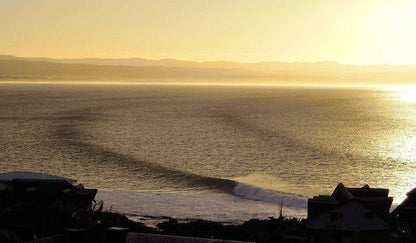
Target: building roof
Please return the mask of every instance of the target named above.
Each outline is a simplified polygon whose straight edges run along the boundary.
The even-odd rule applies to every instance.
[[[338,184],[338,185],[331,196],[336,198],[340,200],[345,200],[355,198],[384,198],[388,197],[389,190],[388,189],[380,188],[371,188],[367,185],[364,186],[360,188],[356,188],[346,187],[341,183]]]
[[[12,171],[14,172],[1,173],[0,176],[0,182],[10,182],[15,179],[21,179],[42,180],[60,180],[65,181],[71,183],[75,182],[76,180],[68,178],[52,175],[44,173],[34,172],[16,171]]]
[[[416,188],[414,188],[406,194],[407,198],[399,205],[393,210],[392,215],[399,217],[400,220],[410,221],[414,221],[416,218]]]

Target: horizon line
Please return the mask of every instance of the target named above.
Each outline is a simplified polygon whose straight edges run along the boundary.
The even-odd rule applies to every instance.
[[[201,64],[208,63],[224,62],[228,63],[241,64],[243,65],[248,64],[257,64],[274,63],[295,64],[304,63],[308,64],[325,63],[330,63],[342,65],[348,65],[360,67],[371,66],[416,66],[416,63],[388,64],[390,63],[372,63],[364,64],[350,63],[342,62],[334,60],[306,61],[286,61],[274,60],[264,61],[244,62],[232,60],[203,60],[205,61],[197,60],[186,59],[172,58],[159,58],[133,57],[88,57],[66,58],[62,58],[43,56],[18,56],[11,54],[4,54],[0,53],[0,56],[8,56],[16,58],[43,58],[55,60],[81,60],[90,59],[113,60],[126,60],[139,59],[151,61],[162,61],[171,60],[176,61],[197,63]]]

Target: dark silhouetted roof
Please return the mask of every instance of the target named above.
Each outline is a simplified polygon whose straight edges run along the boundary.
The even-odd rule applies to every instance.
[[[16,171],[12,171],[14,172],[1,173],[0,176],[0,182],[10,182],[15,179],[20,179],[41,180],[60,180],[72,183],[76,181],[76,180],[68,178],[52,175],[44,173],[34,172]]]
[[[414,188],[406,194],[407,197],[400,205],[399,204],[391,214],[399,218],[399,220],[403,221],[407,221],[414,222],[416,219],[416,188]]]

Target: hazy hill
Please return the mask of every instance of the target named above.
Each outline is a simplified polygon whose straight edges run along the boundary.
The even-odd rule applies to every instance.
[[[139,58],[112,59],[110,58],[93,58],[71,59],[56,59],[40,57],[28,58],[17,57],[8,55],[0,55],[0,60],[11,60],[34,61],[41,61],[58,63],[77,64],[90,64],[101,65],[124,66],[149,67],[150,66],[176,67],[199,68],[241,68],[244,66],[242,64],[234,62],[226,62],[222,61],[212,62],[201,62],[185,61],[173,59],[167,59],[155,60]]]
[[[344,84],[357,83],[372,84],[376,83],[385,84],[416,84],[416,65],[375,65],[361,66],[341,64],[334,62],[313,62],[307,63],[297,62],[293,63],[273,62],[249,63],[225,62],[221,61],[215,62],[200,62],[184,61],[172,59],[152,60],[138,58],[120,59],[100,59],[94,58],[74,59],[24,58],[4,55],[0,55],[0,80],[22,80],[45,79],[68,80],[121,80],[125,81],[144,80],[154,80],[175,81],[179,80],[234,81],[263,81],[310,83],[340,83]]]
[[[263,75],[251,71],[243,70],[221,69],[170,67],[154,66],[145,67],[105,65],[83,64],[70,64],[39,61],[4,60],[0,60],[0,80],[93,80],[117,80],[124,81],[147,80],[177,80],[181,79],[186,80],[225,80],[223,79],[241,80],[250,78],[258,78]]]

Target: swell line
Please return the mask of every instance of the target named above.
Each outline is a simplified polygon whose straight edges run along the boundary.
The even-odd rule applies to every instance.
[[[77,129],[76,122],[88,121],[93,122],[101,118],[97,114],[97,109],[88,108],[69,111],[60,116],[57,120],[57,124],[55,130],[55,135],[65,146],[70,148],[77,153],[81,153],[80,159],[85,159],[96,164],[98,166],[103,166],[106,170],[110,166],[115,166],[118,170],[123,169],[129,172],[137,173],[139,175],[150,175],[160,181],[167,183],[173,183],[185,188],[200,188],[218,191],[253,200],[276,204],[280,204],[283,198],[285,206],[300,207],[305,208],[307,199],[305,196],[277,191],[264,189],[253,185],[238,182],[231,179],[226,179],[199,175],[192,173],[165,167],[156,163],[138,159],[131,156],[110,150],[98,145],[86,142],[85,135]]]
[[[64,144],[77,152],[82,154],[81,158],[87,159],[101,165],[115,164],[120,168],[124,168],[130,171],[136,172],[139,174],[150,174],[155,177],[168,181],[173,181],[187,187],[201,187],[209,189],[213,189],[230,193],[238,183],[232,180],[212,177],[203,176],[170,168],[165,167],[158,164],[135,158],[118,152],[112,151],[98,145],[87,143],[85,137],[76,127],[75,121],[93,121],[97,119],[91,111],[91,109],[81,109],[68,112],[59,118],[55,131],[55,136]]]

